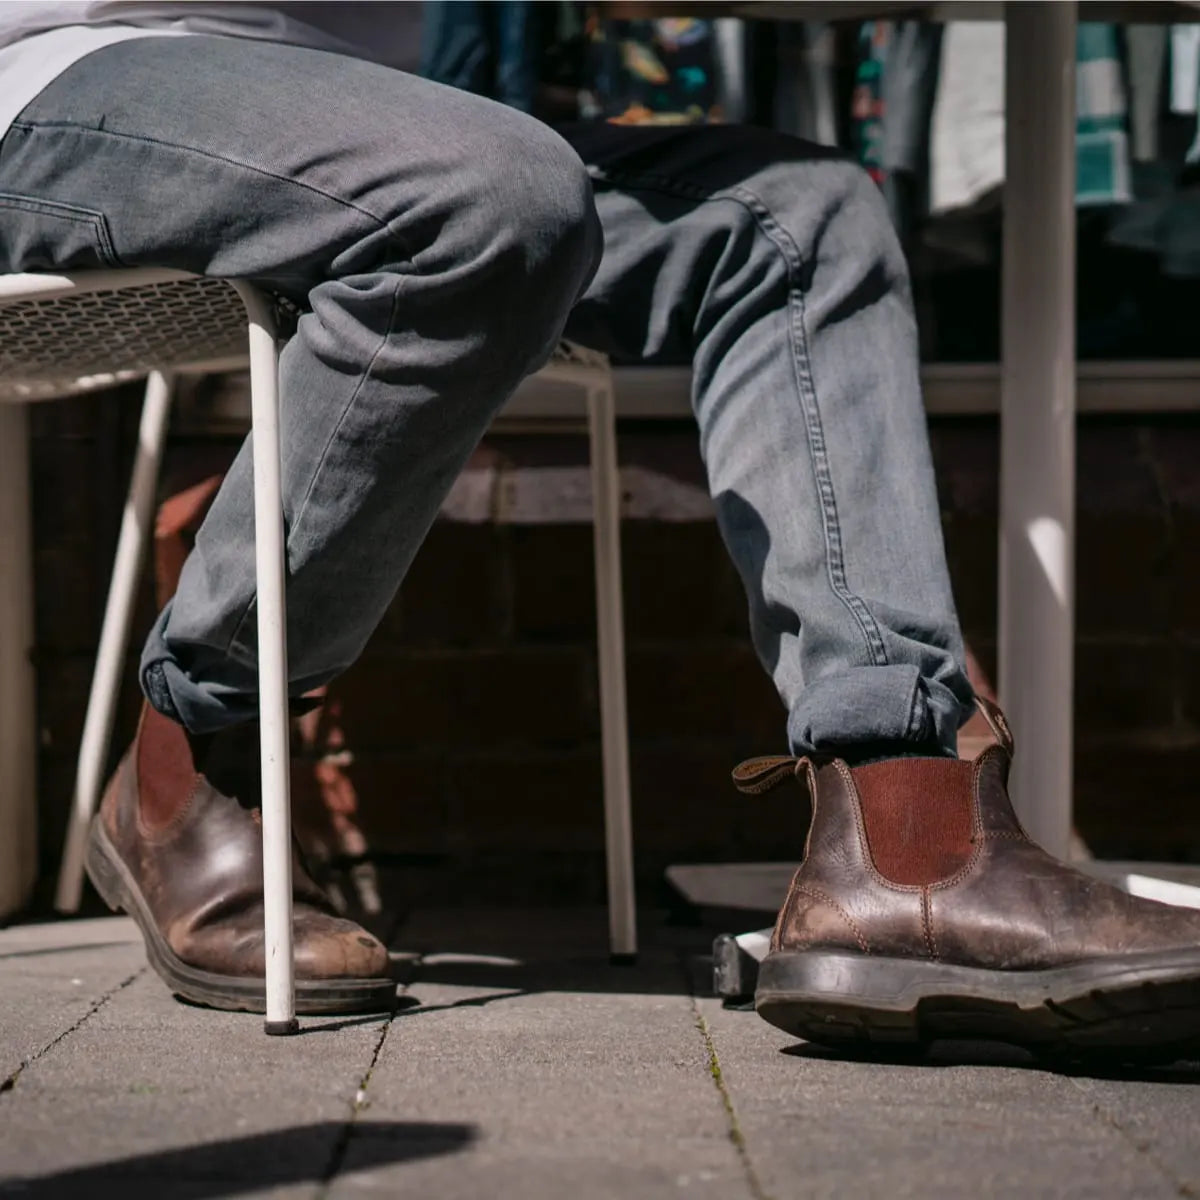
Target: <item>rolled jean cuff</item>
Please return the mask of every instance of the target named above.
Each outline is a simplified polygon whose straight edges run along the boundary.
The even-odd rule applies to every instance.
[[[254,719],[258,713],[258,699],[255,672],[251,669],[237,669],[238,675],[245,671],[246,687],[239,687],[208,681],[200,682],[180,663],[168,644],[166,632],[172,606],[168,603],[155,622],[145,645],[139,667],[139,678],[145,698],[156,710],[182,724],[193,734],[204,734]],[[232,665],[226,662],[225,666],[228,671]]]
[[[911,744],[915,753],[953,757],[957,754],[957,731],[966,713],[962,702],[946,684],[922,676],[918,667],[910,664],[858,667],[823,676],[805,687],[788,717],[788,737],[793,754],[834,753],[848,747],[869,744]]]

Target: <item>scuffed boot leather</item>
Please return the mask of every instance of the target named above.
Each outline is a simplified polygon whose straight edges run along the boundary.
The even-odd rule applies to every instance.
[[[140,925],[151,964],[177,996],[212,1007],[262,1012],[265,1004],[261,816],[256,807],[257,767],[253,730],[236,729],[197,739],[146,705],[135,740],[111,780],[91,830],[87,864],[90,877],[108,906],[128,912]],[[358,924],[338,917],[296,856],[293,867],[296,1010],[302,1014],[388,1010],[396,1001],[385,947]]]
[[[1101,1051],[1170,1059],[1200,1048],[1200,912],[1141,899],[1068,867],[1033,843],[1019,824],[1006,792],[1012,741],[997,709],[986,710],[1002,741],[972,762],[938,759],[892,759],[851,770],[843,760],[754,759],[734,771],[741,790],[759,792],[793,777],[807,781],[814,809],[804,860],[793,878],[759,976],[755,1008],[766,1020],[790,1033],[821,1043],[923,1043],[938,1037],[997,1039],[1056,1053]]]

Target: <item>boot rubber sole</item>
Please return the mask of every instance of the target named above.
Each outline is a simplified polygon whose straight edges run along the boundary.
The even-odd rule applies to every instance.
[[[265,1013],[265,983],[263,977],[223,975],[187,965],[171,949],[162,936],[132,876],[96,816],[91,826],[86,859],[86,871],[100,896],[112,911],[124,911],[135,920],[142,934],[149,963],[174,994],[192,1003],[219,1009],[257,1013]],[[391,979],[355,978],[326,980],[295,980],[295,1009],[299,1015],[338,1014],[390,1011],[396,1004],[396,983]]]
[[[833,1048],[920,1047],[938,1039],[987,1040],[1019,1045],[1042,1055],[1072,1057],[1100,1055],[1159,1061],[1200,1055],[1200,949],[1089,960],[1057,968],[1027,971],[1000,971],[929,961],[817,950],[774,952],[762,962],[755,997],[755,1009],[768,1022],[794,1036]]]

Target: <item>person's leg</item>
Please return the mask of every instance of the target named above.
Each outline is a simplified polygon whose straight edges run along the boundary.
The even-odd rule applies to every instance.
[[[954,755],[958,726],[969,712],[972,696],[945,563],[918,373],[917,346],[905,264],[877,190],[860,169],[825,150],[759,129],[725,127],[672,129],[587,125],[564,131],[592,171],[606,249],[598,275],[570,318],[568,335],[627,361],[692,363],[701,446],[722,532],[747,589],[754,642],[788,709],[788,736],[795,753],[834,751],[857,759],[894,753]]]
[[[29,106],[0,146],[0,189],[40,207],[14,219],[4,269],[84,265],[40,250],[39,236],[62,205],[97,213],[105,231],[104,261],[119,266],[157,265],[255,279],[306,308],[281,360],[284,504],[287,527],[289,643],[293,695],[324,683],[352,663],[379,620],[461,465],[513,387],[551,353],[569,308],[591,273],[600,245],[587,176],[567,145],[546,127],[510,109],[374,65],[302,49],[234,39],[137,40],[105,49],[77,63]],[[227,477],[183,573],[178,594],[154,627],[143,660],[143,683],[154,705],[200,734],[252,715],[255,707],[254,576],[251,464],[247,445]]]
[[[185,38],[125,42],[80,60],[29,105],[0,144],[0,271],[159,265],[258,281],[304,309],[280,362],[291,689],[298,696],[353,661],[386,607],[462,463],[516,383],[548,357],[600,251],[587,174],[570,148],[545,127],[509,109],[374,65],[291,47],[231,39]],[[244,446],[197,537],[173,601],[159,617],[143,655],[142,680],[149,699],[135,741],[108,789],[89,843],[88,871],[105,900],[139,920],[153,965],[177,993],[220,1007],[262,1009],[261,835],[254,820],[254,727],[226,729],[255,715],[254,537],[250,455]],[[297,1009],[310,1012],[385,1006],[394,998],[384,948],[355,924],[339,919],[296,865]]]
[[[737,785],[752,795],[797,779],[809,789],[813,814],[803,861],[784,900],[758,983],[755,1006],[766,1019],[790,1033],[830,1043],[920,1042],[935,1036],[999,1038],[1058,1051],[1184,1054],[1200,1043],[1200,913],[1137,899],[1057,862],[1027,838],[1005,793],[1012,743],[1001,714],[980,701],[999,741],[973,763],[953,759],[955,731],[971,697],[944,561],[918,381],[917,344],[903,259],[874,185],[856,168],[804,144],[751,129],[639,130],[601,128],[569,134],[592,169],[607,246],[600,272],[569,323],[568,334],[633,361],[692,362],[702,447],[723,532],[747,586],[756,643],[789,709],[788,734],[796,755],[752,760],[734,771]]]

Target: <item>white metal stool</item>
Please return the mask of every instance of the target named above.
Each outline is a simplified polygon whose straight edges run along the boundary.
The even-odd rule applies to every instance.
[[[89,391],[125,379],[148,375],[136,461],[122,525],[87,712],[58,899],[60,907],[77,907],[88,826],[98,800],[140,566],[147,545],[174,370],[218,369],[249,360],[251,376],[257,581],[266,965],[266,1032],[286,1033],[295,1031],[283,517],[281,492],[276,331],[270,302],[250,284],[205,279],[167,270],[93,271],[70,276],[0,275],[0,401],[20,403]],[[30,581],[18,579],[19,569],[9,571],[3,611],[9,618],[0,637],[15,655],[31,641]],[[27,545],[29,513],[19,515]]]
[[[0,831],[18,823],[20,798],[32,793],[32,676],[27,653],[32,644],[31,581],[20,567],[30,561],[27,468],[22,410],[2,406],[81,393],[147,374],[148,379],[134,470],[125,510],[86,716],[71,814],[55,906],[71,912],[79,906],[88,825],[98,803],[141,564],[147,547],[174,373],[251,367],[251,420],[254,436],[264,803],[264,873],[268,955],[267,1028],[279,1032],[293,1028],[286,664],[275,332],[269,302],[252,287],[163,270],[89,272],[72,276],[26,275],[0,277],[0,469],[0,561],[19,565],[0,575],[0,766]],[[612,375],[604,356],[564,345],[543,372],[546,378],[582,387],[587,393],[592,454],[605,809],[611,947],[614,958],[627,959],[636,952],[619,540],[619,497]],[[12,871],[23,870],[17,838],[11,838]]]

